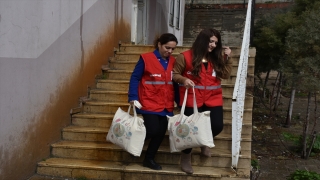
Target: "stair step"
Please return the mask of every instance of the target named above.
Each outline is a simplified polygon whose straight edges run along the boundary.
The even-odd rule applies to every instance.
[[[94,89],[90,90],[90,99],[94,100],[114,102],[120,102],[127,103],[128,101],[128,91],[120,91],[122,90],[117,91],[113,91],[102,89]],[[222,93],[223,95],[223,106],[226,107],[231,107],[232,101],[233,87],[228,89],[226,88],[224,88]],[[247,108],[252,107],[253,99],[253,97],[247,96],[245,100],[245,108]]]
[[[123,109],[128,109],[129,105],[129,103],[117,102],[99,101],[86,101],[83,107],[84,112],[89,113],[102,113],[113,114],[116,112],[119,107]],[[244,111],[243,115],[243,119],[250,118],[248,119],[252,119],[252,108],[245,108]],[[224,107],[224,112],[223,117],[226,119],[231,119],[232,115],[231,114],[231,107]]]
[[[121,44],[120,49],[121,50],[117,51],[117,54],[122,54],[134,52],[136,54],[140,55],[141,53],[150,52],[154,51],[154,46],[150,45],[139,45],[125,44]],[[177,46],[174,51],[174,54],[178,54],[191,48],[191,46]],[[233,56],[239,56],[241,51],[241,47],[232,47],[231,45],[232,55]],[[249,56],[251,57],[255,57],[256,53],[256,49],[252,47],[250,47],[249,50]],[[199,28],[195,28],[193,29],[197,29]],[[194,40],[193,37],[192,39]]]
[[[93,127],[100,127],[109,128],[112,122],[114,115],[115,114],[105,114],[83,113],[77,113],[79,114],[74,114],[72,117],[72,124],[76,126]]]
[[[128,91],[129,87],[129,80],[121,80],[105,79],[97,79],[97,88],[99,88],[109,90],[123,90]]]
[[[140,57],[140,53],[134,52],[129,52],[121,53],[123,52],[119,52],[114,56],[116,57],[110,58],[110,61],[130,61],[128,62],[136,61],[136,62],[138,61]],[[233,53],[231,59],[232,57],[233,64],[239,64],[239,61],[240,55],[234,55]],[[252,57],[250,54],[248,60],[248,64],[254,64],[255,62],[255,58],[253,54],[252,53]],[[173,53],[172,56],[176,57],[180,53]]]
[[[116,70],[131,70],[133,71],[137,63],[138,58],[137,60],[120,61],[122,60],[119,59],[113,59],[109,61],[109,69]],[[248,73],[250,74],[254,74],[254,64],[248,64]],[[236,74],[238,68],[238,64],[234,63],[233,64],[232,63],[233,67],[232,73]]]
[[[63,158],[51,158],[44,161],[38,163],[38,174],[42,175],[61,176],[70,178],[74,178],[85,177],[88,179],[105,179],[120,180],[124,179],[128,180],[147,179],[163,179],[186,180],[184,179],[193,180],[212,180],[217,179],[225,180],[229,178],[240,178],[240,179],[249,177],[250,169],[238,169],[244,173],[237,177],[236,173],[230,168],[225,168],[203,167],[193,166],[194,174],[188,175],[180,170],[180,167],[177,165],[162,165],[163,170],[157,171],[149,169],[150,168],[143,167],[141,163],[112,162],[108,161],[91,160],[87,160]]]
[[[106,77],[107,78],[115,80],[129,80],[131,77],[131,73],[132,75],[133,70],[117,70],[112,69],[104,71],[104,73]],[[220,82],[223,82],[225,84],[235,84],[236,76],[236,72],[233,71],[229,79],[224,79]],[[253,74],[248,74],[248,76],[253,76]]]
[[[123,90],[119,89],[118,91],[107,90],[103,89],[91,89],[90,92],[90,99],[100,101],[120,102],[128,102],[128,90]],[[233,91],[233,87],[223,87],[222,94],[225,106],[226,105],[231,105],[232,100],[231,102]],[[244,103],[249,104],[251,105],[252,101],[249,101]]]
[[[72,116],[72,124],[76,126],[85,127],[93,127],[110,128],[113,118],[114,114],[95,114],[81,113]],[[247,120],[244,119],[242,128],[242,134],[246,134],[251,135],[252,125],[251,121]],[[230,119],[224,119],[224,128],[222,132],[227,134],[232,132],[232,120]],[[139,117],[143,118],[140,114]],[[177,114],[181,112],[179,112],[174,113]]]
[[[122,43],[118,52],[136,52],[140,53],[151,52],[155,50],[154,46],[150,45],[135,45],[123,43],[123,45]],[[188,46],[177,46],[174,51],[176,53],[180,53],[189,49],[191,48]]]
[[[119,90],[124,91],[128,91],[129,89],[129,80],[119,80],[101,79],[97,79],[97,88],[102,89],[113,91]],[[233,92],[234,84],[228,84],[223,81],[222,81],[223,95],[229,95],[233,94]],[[116,82],[118,83],[115,83]]]
[[[119,107],[123,109],[128,109],[129,105],[129,103],[120,102],[116,102],[98,101],[87,101],[83,106],[83,108],[84,112],[89,113],[101,113],[114,114],[117,110]]]
[[[142,163],[148,143],[145,143],[142,153],[140,157],[133,157],[128,153],[118,146],[111,143],[84,142],[72,141],[61,141],[52,145],[52,154],[54,157],[65,158],[81,159],[92,160],[99,160],[119,162],[123,161],[133,163],[131,162]],[[200,148],[193,148],[192,153],[192,165],[195,166],[209,167],[207,166],[216,167],[227,167],[231,162],[231,149],[220,149],[215,147],[210,149],[212,156],[209,158],[201,156],[200,153],[201,152]],[[169,146],[160,146],[155,160],[161,164],[179,164],[180,152],[170,153],[170,149]],[[241,167],[246,167],[250,166],[251,151],[246,150],[242,150],[241,155],[238,166]]]
[[[106,142],[106,137],[108,133],[109,129],[110,128],[96,127],[90,127],[72,126],[68,126],[62,130],[62,139],[64,140],[79,141],[102,142]],[[231,149],[231,142],[232,138],[230,133],[221,133],[215,137],[214,140],[215,146],[221,148]],[[251,133],[247,134],[242,134],[242,143],[241,141],[242,150],[251,150]],[[169,138],[168,131],[162,143],[163,146],[169,146]],[[247,127],[247,129],[243,128],[246,130],[251,130],[251,127]]]
[[[80,126],[95,127],[109,128],[112,122],[114,115],[115,114],[103,114],[85,113],[79,113],[72,116],[72,124],[76,126]],[[224,128],[226,128],[226,126],[231,126],[232,122],[231,121],[233,120],[229,119],[224,119]],[[244,119],[243,122],[243,126],[252,126],[252,124],[251,120]],[[175,112],[175,114],[179,113],[181,112]],[[138,114],[141,118],[143,118],[142,116]]]

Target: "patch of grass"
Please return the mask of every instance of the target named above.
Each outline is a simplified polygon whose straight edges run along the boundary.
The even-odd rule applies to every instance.
[[[291,174],[290,175],[287,179],[288,180],[320,180],[320,174],[319,174],[315,172],[303,170],[297,170]]]
[[[297,148],[297,152],[301,151],[302,147],[302,136],[300,135],[295,135],[290,133],[284,132],[283,131],[282,135],[285,139],[293,142],[295,146],[299,147]],[[315,153],[320,153],[320,135],[317,135],[317,136],[313,145],[312,149],[311,153],[312,152],[311,156],[315,156]],[[311,143],[311,140],[308,136],[307,140],[308,144],[308,148],[309,147]]]

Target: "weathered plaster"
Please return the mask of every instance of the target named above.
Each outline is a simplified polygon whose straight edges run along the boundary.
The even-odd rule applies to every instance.
[[[61,139],[61,128],[70,124],[70,109],[78,106],[78,98],[87,94],[87,86],[94,86],[94,75],[101,73],[101,65],[106,64],[106,58],[113,55],[113,48],[118,44],[118,40],[130,42],[130,24],[129,13],[119,16],[125,19],[107,19],[108,15],[113,16],[115,13],[114,2],[107,1],[89,1],[87,2],[93,2],[92,6],[84,13],[83,17],[82,38],[80,38],[80,17],[53,42],[47,47],[43,51],[39,56],[35,55],[31,52],[33,58],[17,58],[14,52],[12,57],[0,56],[0,105],[1,110],[0,121],[0,179],[6,180],[11,179],[25,179],[35,173],[37,162],[50,156],[50,144]],[[103,15],[102,19],[106,22],[101,26],[100,19],[95,19]],[[81,39],[83,42],[84,54],[81,50]],[[83,53],[83,64],[81,67],[81,61]],[[100,27],[100,34],[96,27]]]

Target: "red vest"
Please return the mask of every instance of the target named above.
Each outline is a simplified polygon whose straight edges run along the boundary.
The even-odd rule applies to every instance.
[[[193,51],[189,50],[182,53],[184,56],[186,63],[185,71],[184,71],[182,75],[192,80],[195,84],[195,92],[197,104],[197,107],[201,107],[204,104],[209,107],[222,106],[223,104],[222,93],[221,82],[219,78],[217,78],[214,69],[213,65],[209,61],[207,69],[205,67],[202,63],[201,68],[199,75],[202,78],[197,78],[192,75],[191,72],[193,68],[192,63],[192,52]],[[193,97],[192,88],[188,88],[188,94],[186,106],[189,107],[193,107]],[[181,107],[183,101],[185,92],[185,88],[184,86],[180,86],[179,90],[180,94],[180,105]]]
[[[146,53],[141,55],[145,65],[143,75],[141,80],[139,84],[139,101],[143,107],[142,106],[142,110],[157,112],[160,112],[166,109],[170,112],[172,112],[174,108],[174,88],[172,82],[172,71],[175,60],[175,58],[171,56],[168,62],[167,70],[165,70],[153,52],[149,52],[151,53]]]

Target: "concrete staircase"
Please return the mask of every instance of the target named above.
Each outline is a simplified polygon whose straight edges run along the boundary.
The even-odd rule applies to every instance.
[[[252,110],[253,98],[248,96],[245,101],[245,106],[242,136],[242,154],[239,160],[237,174],[231,168],[231,102],[233,89],[236,76],[240,48],[232,47],[233,53],[233,71],[230,79],[222,81],[224,104],[224,131],[214,139],[216,147],[211,149],[212,157],[208,158],[200,156],[200,148],[194,148],[192,155],[192,163],[194,170],[194,175],[188,175],[181,171],[179,165],[180,153],[170,153],[169,146],[169,136],[165,138],[156,157],[156,161],[163,166],[163,170],[155,171],[142,166],[142,161],[144,157],[145,147],[141,157],[134,157],[117,146],[105,140],[115,112],[119,106],[124,110],[128,109],[127,96],[129,79],[136,63],[139,58],[140,53],[153,51],[153,46],[139,45],[121,44],[113,57],[109,58],[109,64],[102,67],[103,74],[100,78],[96,79],[96,88],[90,90],[88,99],[84,102],[80,112],[72,115],[72,124],[62,130],[62,137],[61,141],[51,145],[51,157],[43,161],[38,163],[37,171],[37,175],[34,179],[47,176],[59,178],[60,177],[69,178],[127,180],[147,180],[151,179],[156,180],[168,179],[179,180],[206,180],[249,179],[251,163]],[[251,48],[250,53],[248,75],[253,77],[255,50]],[[177,47],[175,51],[175,56],[190,47]]]

